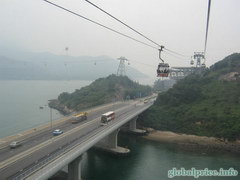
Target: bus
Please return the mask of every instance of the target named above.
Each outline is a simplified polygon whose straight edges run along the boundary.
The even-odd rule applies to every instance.
[[[102,114],[101,118],[101,122],[104,123],[106,123],[110,121],[115,119],[115,112],[113,111],[109,111],[109,112]]]

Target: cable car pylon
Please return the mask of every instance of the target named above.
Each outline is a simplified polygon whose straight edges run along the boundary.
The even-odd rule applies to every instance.
[[[194,56],[193,57],[196,61],[196,67],[199,68],[201,67],[204,68],[206,67],[205,62],[204,60],[203,62],[201,61],[206,59],[205,58],[204,52],[194,52]]]
[[[117,72],[117,76],[126,76],[125,65],[125,61],[128,61],[128,66],[129,64],[129,60],[124,57],[121,57],[117,59],[120,60],[120,61]]]

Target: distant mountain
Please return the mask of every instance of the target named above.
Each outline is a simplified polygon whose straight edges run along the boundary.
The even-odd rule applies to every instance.
[[[119,61],[106,56],[93,57],[89,56],[84,56],[76,57],[56,55],[47,52],[43,53],[35,53],[16,51],[17,50],[12,51],[0,48],[0,79],[12,79],[17,80],[22,79],[45,80],[94,80],[100,77],[104,77],[112,74],[116,74],[119,62]],[[127,75],[131,78],[146,78],[146,75],[131,67],[126,64],[126,71]]]
[[[161,130],[174,131],[174,132],[192,134],[204,136],[212,136],[232,140],[240,139],[240,53],[235,53],[218,62],[203,72],[189,75],[184,79],[179,81],[170,89],[166,92],[160,94],[152,107],[148,110],[139,118],[139,122],[144,126],[150,127]]]
[[[50,75],[45,72],[43,68],[36,65],[36,64],[23,61],[18,61],[2,56],[0,56],[0,79],[3,80],[21,80],[40,79],[46,79],[50,77]]]

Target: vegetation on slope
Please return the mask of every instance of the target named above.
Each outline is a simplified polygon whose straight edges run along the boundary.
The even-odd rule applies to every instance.
[[[142,125],[161,130],[168,130],[176,132],[192,134],[218,137],[230,140],[235,140],[240,138],[240,54],[236,53],[227,57],[223,60],[215,64],[201,74],[193,74],[180,81],[166,92],[159,94],[158,98],[153,106],[141,116],[139,121]]]
[[[126,76],[121,76],[111,75],[105,78],[101,78],[96,80],[88,86],[79,89],[72,93],[67,93],[65,92],[59,95],[58,100],[59,101],[61,105],[65,105],[66,106],[70,109],[79,110],[86,108],[111,102],[118,100],[129,99],[133,99],[150,95],[152,91],[152,87],[148,86],[141,85],[131,80]]]
[[[166,91],[173,86],[176,82],[175,80],[171,79],[161,80],[163,79],[159,79],[154,82],[153,91],[158,92],[162,92]]]

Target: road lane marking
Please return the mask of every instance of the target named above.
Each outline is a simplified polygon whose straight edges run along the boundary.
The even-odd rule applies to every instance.
[[[121,126],[128,121],[125,122],[117,121],[113,123],[113,121],[108,127],[102,128],[98,128],[97,132],[93,132],[93,134],[89,136],[87,135],[85,140],[79,144],[76,144],[71,147],[66,151],[68,152],[65,152],[61,153],[61,157],[59,157],[59,156],[51,160],[49,163],[51,163],[57,159],[59,158],[63,159],[62,155],[66,153],[72,152],[73,155],[74,153],[75,155],[76,151],[73,151],[76,147],[81,146],[85,146],[83,145],[90,142],[92,138],[96,138],[100,135],[98,134],[101,133],[105,130],[111,128],[112,128],[117,125],[118,126],[120,127]],[[30,180],[33,179],[37,179],[38,176],[39,178],[39,174],[37,175],[33,175],[33,177],[31,176],[34,173],[39,170],[39,168],[31,172],[31,175],[30,174],[28,174],[25,178]],[[146,110],[145,107],[143,111],[141,108],[140,112],[138,109],[137,113],[140,113]],[[51,167],[47,169],[50,170],[54,168],[52,165]],[[41,166],[40,169],[43,168],[43,166]],[[133,117],[130,116],[133,116],[134,115],[129,116],[131,117],[132,119]],[[42,172],[40,171],[40,173],[44,173]],[[125,117],[124,119],[126,119]]]
[[[46,123],[34,128],[26,130],[26,131],[21,132],[18,134],[6,137],[5,137],[2,139],[0,139],[0,146],[4,145],[0,148],[1,149],[6,148],[8,145],[9,144],[5,145],[2,144],[8,143],[7,142],[18,141],[23,141],[29,138],[33,135],[38,135],[32,133],[41,133],[42,130],[43,132],[46,128],[50,127],[50,123]],[[111,103],[93,108],[85,110],[89,113],[95,112],[105,108],[109,106],[118,105],[116,104],[126,103],[124,102],[114,102],[116,103]],[[61,124],[65,123],[72,118],[73,115],[69,115],[71,116],[63,117],[54,121],[53,122],[53,126],[61,125]],[[21,137],[23,137],[25,138],[19,140],[17,139]],[[7,141],[4,139],[8,139]],[[23,136],[27,136],[25,137]]]
[[[53,142],[59,141],[65,137],[78,131],[82,129],[99,121],[100,123],[100,117],[98,117],[79,126],[72,129],[73,130],[67,131],[67,132],[63,134],[50,139],[40,144],[33,147],[32,148],[22,152],[10,158],[5,160],[0,163],[0,169],[1,169],[5,168],[19,160],[26,157],[30,155],[36,151],[40,150],[40,149],[45,147]],[[132,106],[132,104],[123,107],[117,110],[116,111],[116,112],[121,111],[124,109],[126,109],[130,106]]]
[[[67,136],[70,134],[74,133],[79,130],[84,128],[91,124],[95,123],[100,118],[97,118],[92,121],[86,123],[80,126],[75,128],[70,131],[68,131],[65,133],[56,137],[50,139],[40,144],[33,147],[32,148],[22,152],[10,158],[5,160],[0,163],[0,169],[5,168],[10,165],[19,160],[20,159],[32,154],[34,152],[41,149],[41,148],[45,147],[53,142],[54,142],[58,141]]]
[[[117,121],[113,123],[108,125],[107,127],[98,129],[97,132],[96,132],[89,136],[88,135],[84,141],[79,144],[74,145],[69,149],[67,153],[72,152],[72,154],[76,154],[78,152],[74,151],[73,151],[76,147],[80,146],[84,146],[84,144],[91,143],[91,142],[93,138],[97,138],[99,135],[99,133],[101,133],[108,128],[113,128],[115,126],[119,126],[119,127],[123,125],[126,122],[122,123],[121,121]],[[37,179],[35,178],[40,176],[38,175],[33,176],[35,175],[32,176],[34,177],[29,177],[29,174],[26,179],[28,180],[33,179]],[[136,110],[138,111],[134,113],[137,113],[142,112],[146,110],[145,108],[143,111],[142,110],[142,109],[140,110]],[[54,167],[55,166],[51,166],[51,167],[47,169],[49,170],[50,168],[50,172]],[[34,171],[30,174],[32,174],[39,170],[39,169]],[[50,162],[51,163],[56,160],[56,158]],[[57,158],[61,158],[63,159],[62,155],[61,157],[57,157]],[[126,119],[125,117],[124,119]],[[65,154],[64,152],[63,154]]]

